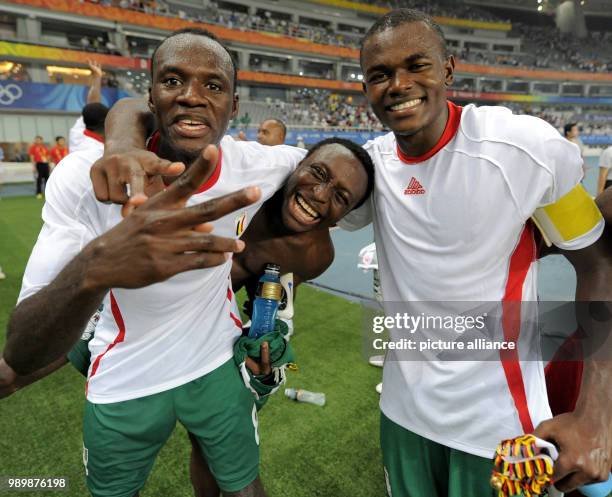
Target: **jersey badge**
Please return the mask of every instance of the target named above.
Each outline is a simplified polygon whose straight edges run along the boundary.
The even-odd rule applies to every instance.
[[[244,231],[246,226],[247,216],[247,212],[243,212],[242,214],[236,217],[235,222],[235,236],[240,237]]]
[[[412,177],[408,185],[404,191],[404,195],[420,195],[425,194],[425,190],[421,184],[417,181],[415,177]]]

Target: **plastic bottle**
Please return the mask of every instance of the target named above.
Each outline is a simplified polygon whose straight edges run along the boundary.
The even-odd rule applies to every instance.
[[[258,338],[267,333],[274,331],[275,327],[275,320],[282,292],[282,287],[280,281],[280,268],[277,264],[267,263],[264,275],[260,278],[253,307],[250,331],[248,336],[252,338]]]
[[[320,406],[324,406],[326,401],[325,394],[323,393],[318,393],[300,389],[287,388],[285,391],[285,395],[289,398],[298,402],[302,402],[309,403]]]
[[[578,488],[578,491],[587,497],[605,497],[609,496],[612,491],[612,473],[610,473],[607,481],[604,482],[586,485]]]

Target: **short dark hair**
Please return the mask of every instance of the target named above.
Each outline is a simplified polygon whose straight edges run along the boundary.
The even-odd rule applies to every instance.
[[[325,139],[315,144],[308,152],[304,158],[304,160],[310,156],[316,151],[325,145],[336,144],[340,145],[348,149],[362,165],[367,175],[367,183],[366,192],[353,209],[360,207],[367,199],[370,195],[374,186],[374,165],[370,156],[361,146],[350,140],[335,137]]]
[[[409,23],[422,22],[435,32],[439,38],[443,57],[447,58],[449,55],[446,39],[443,31],[439,24],[435,22],[433,18],[427,14],[418,10],[406,8],[400,8],[391,11],[377,19],[377,20],[369,29],[361,40],[360,47],[360,59],[365,44],[368,39],[377,34],[388,29],[397,27]]]
[[[564,125],[564,136],[567,136],[570,131],[571,131],[573,127],[577,126],[577,122],[571,122],[573,123],[568,123]]]
[[[285,138],[287,133],[287,127],[285,123],[280,119],[276,118],[267,118],[269,119],[264,119],[264,123],[266,121],[272,121],[276,123],[281,127],[283,134],[283,138]]]
[[[82,113],[83,119],[86,129],[95,132],[104,132],[104,124],[106,116],[109,110],[106,106],[100,103],[89,103],[83,107]]]
[[[232,81],[234,91],[237,84],[237,79],[238,65],[234,57],[229,49],[225,44],[221,42],[219,38],[211,32],[202,28],[182,28],[171,33],[162,40],[155,48],[152,54],[150,67],[151,75],[151,80],[153,80],[154,62],[157,53],[160,47],[168,40],[174,37],[185,34],[190,34],[196,36],[201,36],[212,40],[221,46],[226,51],[230,58],[233,70]]]
[[[57,136],[56,135],[55,140],[57,143],[60,139],[64,139],[65,141],[65,137],[61,136]]]

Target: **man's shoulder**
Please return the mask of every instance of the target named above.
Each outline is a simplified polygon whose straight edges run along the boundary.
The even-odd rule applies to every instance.
[[[103,153],[103,149],[95,149],[84,149],[72,152],[66,155],[64,159],[66,162],[66,164],[72,164],[74,165],[71,167],[84,166],[88,175],[89,173],[89,169],[98,159],[102,157]]]
[[[283,165],[294,167],[302,160],[306,153],[303,149],[287,145],[266,146],[254,141],[247,141],[235,140],[227,134],[222,140],[220,145],[224,156],[230,155],[232,162],[232,167],[238,167],[244,164],[249,168],[256,167],[268,168]]]
[[[519,148],[529,153],[536,153],[541,150],[544,145],[552,141],[563,142],[563,138],[555,128],[545,121],[535,116],[514,114],[509,108],[498,106],[485,106],[477,107],[471,103],[462,110],[460,129],[462,134],[468,142],[479,143],[487,142],[491,144],[497,143],[504,147],[509,146]]]
[[[375,150],[382,152],[394,152],[397,146],[397,142],[395,136],[393,132],[389,132],[367,141],[363,146],[363,147],[367,152],[371,153]]]
[[[91,187],[90,174],[90,169],[94,162],[102,156],[102,150],[79,150],[81,151],[72,152],[65,156],[61,161],[62,167],[56,168],[51,176],[51,180],[56,184],[74,188],[78,188],[82,189]]]

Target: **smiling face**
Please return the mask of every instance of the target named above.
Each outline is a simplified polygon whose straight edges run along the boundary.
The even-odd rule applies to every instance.
[[[233,79],[233,66],[229,54],[215,41],[203,36],[186,33],[169,38],[158,48],[153,61],[153,71],[152,84],[149,95],[149,108],[155,114],[163,145],[175,155],[172,159],[191,161],[209,144],[218,144],[225,133],[231,119],[236,115],[238,108],[238,97],[234,94]]]
[[[266,120],[260,124],[257,134],[257,141],[263,145],[269,145],[271,146],[284,144],[285,137],[283,128],[279,123],[274,120]]]
[[[441,118],[445,119],[446,99],[446,87],[453,82],[454,61],[452,57],[445,58],[440,36],[425,23],[420,21],[406,23],[375,33],[366,40],[361,53],[361,63],[364,75],[364,91],[375,113],[382,123],[397,135],[410,136],[421,132],[425,132]]]
[[[285,186],[283,194],[282,217],[284,226],[294,232],[303,232],[322,227],[331,227],[346,215],[366,194],[368,177],[361,162],[344,146],[335,143],[324,145],[302,161]]]

